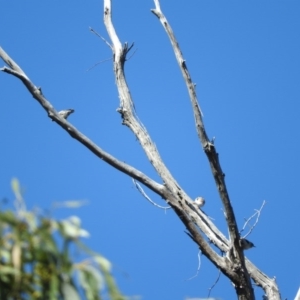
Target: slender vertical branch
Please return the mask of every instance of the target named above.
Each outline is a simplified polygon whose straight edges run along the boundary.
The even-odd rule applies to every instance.
[[[203,148],[207,155],[218,190],[224,206],[231,239],[234,243],[235,250],[238,252],[239,244],[239,235],[238,228],[236,224],[235,216],[230,201],[224,178],[224,174],[222,171],[214,144],[209,141],[204,125],[201,112],[196,93],[195,85],[193,83],[178,43],[173,32],[171,27],[166,18],[161,10],[160,5],[158,0],[154,0],[156,8],[151,10],[157,17],[166,31],[171,43],[180,69],[187,87],[191,101],[195,119],[197,132]],[[241,260],[243,255],[240,253],[239,255]]]
[[[129,127],[137,137],[149,160],[163,181],[165,185],[179,202],[183,200],[191,204],[193,202],[190,198],[182,189],[173,177],[160,156],[154,142],[153,142],[146,129],[138,119],[135,114],[133,102],[128,85],[127,84],[124,72],[124,67],[126,59],[126,56],[130,48],[126,42],[122,48],[122,46],[112,22],[112,15],[111,0],[104,0],[104,22],[113,47],[114,61],[114,70],[117,88],[118,90],[120,102],[120,107],[118,110],[123,119],[123,124]]]

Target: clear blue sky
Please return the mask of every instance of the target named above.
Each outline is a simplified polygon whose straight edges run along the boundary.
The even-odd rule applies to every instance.
[[[300,50],[300,1],[198,1],[162,1],[161,5],[176,34],[197,89],[207,131],[210,137],[216,136],[216,144],[239,226],[266,200],[266,204],[258,225],[249,238],[255,243],[256,248],[247,252],[249,259],[271,277],[276,276],[283,298],[293,299],[300,284],[299,264],[299,176]],[[82,220],[83,227],[92,233],[86,244],[110,259],[114,265],[114,273],[124,295],[141,295],[144,300],[184,299],[188,297],[206,297],[208,289],[215,281],[218,273],[205,257],[201,257],[201,268],[197,278],[187,281],[196,271],[198,265],[196,245],[184,234],[184,228],[173,212],[160,210],[149,204],[137,191],[129,178],[103,163],[48,118],[45,112],[16,78],[0,72],[1,119],[0,196],[14,199],[9,185],[12,177],[18,177],[26,190],[25,196],[29,209],[34,207],[49,208],[54,201],[89,199],[89,205],[75,211],[59,210],[56,215],[59,219],[76,213]],[[76,112],[70,118],[70,122],[101,146],[121,160],[128,162],[154,179],[158,178],[131,132],[121,124],[121,119],[116,110],[118,102],[111,61],[103,63],[88,72],[85,71],[99,61],[111,58],[110,48],[88,30],[89,25],[107,38],[102,15],[102,1],[1,1],[0,44],[23,69],[34,83],[42,88],[45,95],[57,109],[74,108]],[[150,10],[154,5],[151,0],[143,1],[128,0],[113,2],[113,17],[116,29],[122,42],[135,42],[136,54],[127,62],[126,73],[138,115],[150,133],[167,165],[180,184],[192,198],[201,195],[206,198],[205,210],[226,233],[220,202],[205,156],[198,142],[188,95],[165,32]],[[223,275],[211,295],[227,300],[236,298],[230,282]],[[154,202],[164,204],[159,198],[149,192]]]

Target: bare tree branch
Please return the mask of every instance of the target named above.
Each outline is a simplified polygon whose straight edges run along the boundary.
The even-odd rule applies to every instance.
[[[65,130],[75,139],[84,145],[98,157],[106,162],[115,168],[142,183],[155,192],[170,203],[173,209],[179,214],[181,214],[181,210],[178,203],[178,197],[171,194],[169,189],[165,186],[157,183],[135,168],[118,160],[100,148],[79,131],[65,119],[60,117],[49,101],[44,97],[41,91],[41,88],[37,88],[28,78],[23,71],[8,55],[0,46],[0,56],[5,62],[9,61],[12,69],[4,67],[0,70],[15,76],[21,80],[35,99],[38,101],[48,114],[48,116]],[[206,243],[204,239],[189,222],[189,215],[184,214],[180,217],[188,224],[187,228],[191,227],[197,234],[197,244],[201,239],[204,244]],[[207,250],[208,254],[214,250]],[[208,230],[203,227],[204,232]],[[189,209],[187,205],[185,209]],[[206,218],[206,217],[203,213],[203,217]]]
[[[241,277],[241,285],[245,288],[237,290],[242,299],[245,295],[248,299],[254,299],[254,294],[250,279],[246,268],[244,255],[239,243],[240,237],[233,209],[231,205],[224,178],[224,174],[221,168],[219,161],[218,154],[213,143],[210,142],[207,136],[203,122],[201,110],[199,106],[196,94],[195,86],[193,83],[178,43],[170,25],[160,8],[159,0],[154,0],[156,8],[151,10],[157,17],[160,21],[168,35],[171,43],[179,66],[186,84],[189,93],[196,123],[197,132],[203,148],[208,158],[215,181],[226,213],[226,219],[228,226],[233,249],[233,255],[232,259],[236,260],[236,264],[240,265],[240,269],[239,273]]]
[[[66,131],[75,139],[85,146],[98,157],[115,168],[142,183],[150,189],[164,198],[165,198],[164,193],[165,187],[158,183],[153,180],[140,171],[129,165],[125,163],[120,161],[99,147],[83,134],[73,126],[73,125],[63,118],[59,116],[58,112],[54,109],[50,102],[41,94],[41,89],[36,87],[29,79],[23,71],[8,55],[0,46],[0,56],[11,68],[4,67],[0,69],[2,71],[12,75],[20,79],[24,84],[27,88],[31,94],[41,105],[45,109],[48,114],[48,116]]]
[[[182,194],[180,199],[184,198],[191,203],[193,202],[181,189],[163,162],[156,147],[145,128],[135,115],[133,101],[125,78],[124,69],[124,65],[126,60],[126,56],[129,50],[127,43],[125,43],[123,47],[117,35],[111,19],[111,0],[104,0],[104,22],[113,46],[114,62],[114,70],[117,88],[119,93],[120,105],[119,111],[123,119],[123,124],[130,128],[136,136],[144,150],[149,160],[166,186],[173,195]]]
[[[275,281],[269,278],[248,260],[244,258],[244,254],[240,247],[240,237],[224,180],[224,175],[220,166],[214,143],[209,141],[203,124],[202,115],[196,95],[195,86],[192,81],[181,53],[179,46],[169,25],[161,11],[158,0],[154,0],[156,7],[152,12],[159,18],[170,37],[176,57],[189,91],[195,118],[198,135],[209,161],[224,207],[230,233],[230,242],[201,209],[195,206],[192,200],[179,185],[173,177],[162,160],[156,147],[145,128],[138,118],[134,109],[134,104],[124,74],[124,68],[127,54],[133,46],[126,43],[122,46],[114,28],[111,17],[111,0],[104,0],[104,22],[112,44],[105,41],[113,51],[113,63],[116,82],[120,100],[120,106],[118,110],[123,119],[123,124],[129,127],[137,137],[149,160],[164,183],[159,184],[135,168],[118,160],[95,144],[66,120],[62,118],[42,93],[41,88],[36,87],[17,64],[0,48],[0,56],[10,68],[4,66],[1,70],[20,79],[32,95],[46,111],[49,117],[102,160],[139,182],[143,184],[166,200],[187,228],[188,234],[197,245],[205,256],[233,282],[240,299],[255,299],[248,274],[249,273],[255,283],[263,288],[269,299],[280,299],[278,288]],[[221,256],[212,248],[212,243],[227,255]]]

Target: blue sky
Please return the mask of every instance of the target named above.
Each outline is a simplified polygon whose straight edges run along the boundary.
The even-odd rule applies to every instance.
[[[276,276],[283,298],[293,299],[300,284],[299,264],[299,169],[300,57],[300,1],[206,1],[161,1],[161,6],[175,33],[197,89],[207,131],[210,137],[216,136],[216,145],[239,226],[262,205],[263,200],[267,201],[259,223],[249,238],[257,247],[247,252],[249,259],[271,277]],[[13,200],[10,184],[11,177],[18,177],[25,189],[25,198],[30,209],[36,206],[46,209],[55,201],[86,199],[90,204],[75,211],[63,209],[57,211],[56,216],[61,219],[75,213],[82,219],[83,225],[92,235],[85,243],[112,261],[118,284],[125,295],[139,295],[145,300],[184,299],[188,297],[206,297],[218,274],[205,257],[201,257],[201,268],[197,278],[186,280],[195,274],[198,266],[197,247],[184,233],[184,228],[173,212],[160,210],[149,204],[133,186],[131,179],[103,163],[48,118],[45,112],[16,78],[0,72],[1,119],[0,196]],[[21,67],[35,84],[42,87],[44,94],[56,109],[74,108],[76,113],[70,116],[70,122],[105,150],[141,170],[154,179],[159,180],[132,133],[121,124],[121,118],[117,112],[118,102],[111,61],[104,62],[87,72],[90,67],[102,60],[111,58],[111,51],[102,41],[89,31],[90,26],[107,38],[102,15],[102,1],[18,1],[1,1],[0,44]],[[165,162],[179,183],[192,198],[201,195],[206,198],[205,212],[215,219],[216,224],[226,233],[221,204],[204,154],[197,139],[191,107],[185,86],[166,35],[158,20],[149,10],[154,7],[152,1],[113,1],[113,20],[121,41],[135,42],[135,53],[126,65],[126,74],[138,115],[154,140]],[[212,292],[212,296],[232,300],[235,296],[232,286],[222,275],[220,281]],[[163,201],[147,190],[153,201],[163,205]]]

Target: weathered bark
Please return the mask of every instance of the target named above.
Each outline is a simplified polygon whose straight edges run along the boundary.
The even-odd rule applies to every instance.
[[[127,164],[120,161],[99,147],[66,120],[59,116],[57,112],[48,100],[43,95],[41,89],[35,86],[19,66],[0,47],[0,56],[9,67],[3,67],[1,70],[20,79],[32,95],[46,111],[49,117],[98,157],[115,168],[143,184],[166,200],[186,227],[191,237],[201,250],[204,255],[224,274],[228,277],[235,287],[238,298],[250,300],[255,298],[250,277],[259,286],[263,288],[267,299],[278,300],[280,296],[275,280],[270,279],[246,258],[240,244],[240,237],[233,210],[227,190],[217,151],[214,144],[209,140],[204,127],[201,110],[197,98],[195,88],[183,57],[170,25],[160,9],[159,0],[154,0],[156,7],[152,11],[158,18],[168,34],[189,93],[195,118],[197,132],[202,146],[207,156],[224,209],[230,236],[229,240],[224,236],[201,209],[195,208],[192,200],[178,184],[162,160],[156,147],[146,129],[137,117],[124,72],[126,57],[132,46],[122,45],[113,26],[111,15],[111,0],[104,0],[104,22],[111,41],[111,48],[113,52],[113,65],[120,102],[118,110],[122,117],[124,125],[130,128],[139,141],[147,157],[162,180],[163,184],[156,182],[140,171]],[[210,246],[211,242],[226,255],[221,256]]]

